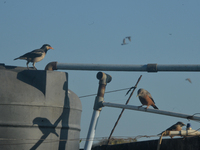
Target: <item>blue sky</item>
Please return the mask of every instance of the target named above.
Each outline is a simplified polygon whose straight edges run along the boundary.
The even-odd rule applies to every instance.
[[[199,40],[200,38],[200,1],[196,0],[190,1],[183,0],[169,1],[162,1],[158,0],[150,1],[146,0],[142,1],[123,0],[99,1],[70,1],[62,0],[58,1],[48,0],[38,0],[32,1],[22,0],[18,1],[14,0],[0,0],[0,28],[1,62],[7,65],[26,66],[26,62],[22,60],[13,61],[13,59],[25,53],[38,48],[47,43],[51,45],[55,50],[50,50],[41,62],[36,63],[36,68],[43,70],[49,62],[56,61],[62,63],[119,64],[145,64],[149,63],[166,64],[199,64],[200,44]],[[198,95],[200,91],[199,72],[160,72],[156,73],[136,72],[105,72],[112,76],[112,81],[107,85],[106,90],[107,91],[131,87],[135,84],[140,75],[144,75],[137,87],[146,89],[151,93],[159,109],[176,112],[190,114],[198,113],[200,104]],[[140,135],[156,135],[178,121],[188,123],[188,120],[140,112],[125,110],[123,115],[113,135],[114,136],[134,137]],[[69,71],[69,88],[79,96],[97,93],[98,81],[96,78],[97,71]],[[107,107],[102,109],[98,123],[95,137],[108,137],[121,110]],[[81,98],[82,108],[81,132],[80,136],[84,139],[87,135],[95,97],[89,97],[85,98]],[[105,101],[124,104],[129,96],[124,96],[127,91],[105,94]],[[135,92],[129,104],[139,106],[140,104]],[[122,46],[122,39],[127,36],[131,36],[132,40],[129,44]],[[199,128],[199,122],[190,121],[194,130]],[[192,80],[192,85],[184,79],[189,78]],[[80,143],[80,147],[83,147],[85,140]],[[138,140],[149,140],[149,138],[142,138]]]

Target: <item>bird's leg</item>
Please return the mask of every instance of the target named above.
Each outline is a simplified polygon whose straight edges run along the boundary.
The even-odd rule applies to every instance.
[[[149,105],[145,108],[148,109],[150,105]]]
[[[28,63],[29,65],[29,61],[28,60],[26,64],[27,66],[28,71],[29,70]]]
[[[37,71],[37,68],[35,66],[35,62],[33,62],[33,66]]]

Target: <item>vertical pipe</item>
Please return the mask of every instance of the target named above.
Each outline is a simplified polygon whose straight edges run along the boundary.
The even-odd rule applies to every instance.
[[[98,120],[100,112],[101,111],[98,111],[94,110],[92,116],[89,129],[88,132],[87,139],[86,137],[86,142],[84,148],[84,150],[90,150],[92,146],[94,137],[95,136],[96,124]]]
[[[97,75],[97,79],[99,79],[99,86],[96,98],[95,97],[95,101],[93,109],[94,109],[93,112],[89,128],[88,133],[86,140],[85,147],[84,145],[84,150],[91,150],[92,144],[93,144],[93,140],[95,135],[95,131],[96,129],[97,123],[99,116],[101,110],[103,105],[102,104],[103,100],[104,102],[104,98],[105,88],[108,82],[109,83],[111,81],[112,77],[109,75],[102,72],[98,72]]]

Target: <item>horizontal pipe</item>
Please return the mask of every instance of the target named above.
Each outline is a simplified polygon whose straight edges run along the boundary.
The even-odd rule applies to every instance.
[[[200,135],[200,132],[196,130],[183,130],[179,131],[171,131],[167,132],[167,134],[162,135],[165,136],[170,136],[168,135],[173,136],[179,136],[177,135],[186,136],[196,136]]]
[[[105,106],[110,107],[121,108],[133,110],[146,112],[158,114],[170,116],[182,118],[193,120],[197,120],[200,121],[200,117],[196,116],[189,115],[185,114],[178,113],[167,111],[162,110],[154,109],[149,108],[147,109],[143,107],[140,107],[140,108],[137,106],[129,105],[119,104],[113,103],[103,102],[102,105]]]
[[[57,63],[57,69],[60,70],[66,70],[64,69],[69,70],[91,70],[98,71],[96,70],[107,71],[143,71],[145,70],[145,66],[139,65],[123,65],[101,64],[75,64],[61,63]]]
[[[57,63],[56,61],[56,67],[55,65],[55,61],[53,65],[51,65],[55,68],[52,70],[79,70],[104,71],[145,71],[149,72],[168,71],[200,71],[200,65],[198,64],[181,64],[176,64],[166,65],[152,64],[136,65],[128,64],[130,65],[116,64],[87,64],[67,63]]]

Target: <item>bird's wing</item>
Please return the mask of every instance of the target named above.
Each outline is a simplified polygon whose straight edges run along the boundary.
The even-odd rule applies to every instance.
[[[129,36],[125,38],[128,38],[129,41],[131,41],[131,37]]]
[[[187,80],[191,83],[192,83],[190,79],[189,78],[185,79]]]
[[[31,53],[43,53],[45,51],[42,49],[37,49],[30,52]]]
[[[33,53],[29,52],[31,53],[27,53],[22,56],[19,57],[22,57],[33,58],[42,56],[42,53]]]
[[[170,130],[175,130],[176,129],[176,125],[172,125],[172,126],[166,129],[167,130],[172,131]]]
[[[147,91],[147,94],[154,103],[155,105],[155,102],[152,97],[150,93]]]
[[[123,40],[123,44],[125,44],[125,37]]]
[[[27,58],[28,57],[33,58],[42,56],[42,55],[44,52],[45,51],[41,49],[38,49],[34,50],[30,52],[25,54]]]

